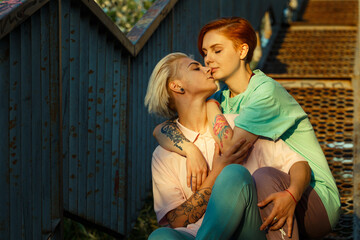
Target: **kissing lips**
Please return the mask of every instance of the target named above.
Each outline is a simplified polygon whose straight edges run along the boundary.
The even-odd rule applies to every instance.
[[[211,68],[211,72],[212,74],[218,70],[218,68]]]

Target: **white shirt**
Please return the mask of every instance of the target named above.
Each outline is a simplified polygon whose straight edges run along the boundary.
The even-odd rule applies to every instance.
[[[152,175],[153,187],[154,207],[159,225],[168,225],[166,214],[172,210],[179,206],[193,195],[192,189],[187,186],[186,158],[176,153],[168,151],[160,146],[158,146],[153,153],[152,164]],[[250,154],[247,161],[243,165],[248,169],[251,174],[258,168],[267,166],[275,168],[287,173],[294,163],[300,161],[306,161],[304,158],[289,148],[281,139],[275,142],[267,139],[259,138],[255,143],[253,149]],[[204,156],[211,171],[213,158],[215,141],[212,136],[209,130],[203,134],[195,132],[181,125],[177,120],[176,122],[179,128],[187,139],[195,144],[200,150]],[[175,229],[187,232],[195,236],[203,221],[203,217],[193,224],[189,224],[186,228],[183,227]],[[231,127],[234,127],[234,120],[237,114],[224,114]]]

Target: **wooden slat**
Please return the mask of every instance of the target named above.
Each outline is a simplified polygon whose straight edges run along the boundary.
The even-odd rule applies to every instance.
[[[69,74],[69,113],[69,152],[68,162],[69,161],[69,200],[69,210],[73,213],[77,213],[79,204],[78,199],[79,192],[78,179],[79,144],[80,140],[79,131],[79,100],[80,76],[79,77],[80,68],[80,7],[76,4],[72,4],[70,10],[70,29],[69,41],[70,45],[69,66],[70,69]]]
[[[95,219],[98,221],[102,221],[103,217],[103,208],[104,204],[103,200],[104,196],[104,184],[106,184],[104,181],[104,143],[103,138],[104,136],[105,108],[104,104],[105,100],[105,71],[106,67],[105,63],[106,51],[106,35],[101,33],[98,37],[98,44],[97,75],[97,96],[96,103],[97,101],[96,114],[96,172],[96,177],[95,200],[95,207],[96,205],[95,214]]]
[[[89,43],[89,69],[88,106],[88,114],[87,112],[88,120],[88,135],[87,143],[88,141],[87,152],[87,206],[87,219],[95,221],[95,207],[96,209],[95,194],[96,188],[95,184],[97,171],[96,170],[96,140],[97,128],[96,123],[97,101],[97,64],[98,54],[97,50],[98,46],[98,24],[90,24]]]
[[[87,161],[88,157],[87,151],[88,141],[88,111],[89,71],[89,55],[90,57],[89,48],[89,44],[90,30],[89,17],[86,13],[82,16],[80,16],[80,25],[79,29],[80,33],[80,50],[79,69],[80,67],[79,76],[79,87],[78,91],[79,99],[79,142],[78,165],[78,192],[78,207],[77,211],[80,216],[87,216],[87,194],[88,188],[87,183],[88,165]]]
[[[50,98],[49,91],[50,65],[49,61],[50,55],[49,34],[50,34],[48,22],[50,17],[48,5],[45,7],[40,9],[41,13],[41,35],[40,46],[41,82],[41,116],[42,121],[41,126],[41,143],[42,147],[41,158],[41,174],[42,198],[42,206],[45,211],[42,211],[42,230],[44,235],[52,233],[51,210],[51,200],[49,201],[51,194],[51,186],[50,182],[51,176],[51,166],[50,162],[51,156],[51,143],[50,114]]]
[[[21,135],[20,143],[21,141],[21,153],[19,157],[19,161],[21,158],[21,173],[22,179],[21,187],[22,185],[23,203],[24,234],[28,239],[32,234],[32,199],[31,195],[32,191],[32,183],[35,179],[32,178],[33,162],[31,154],[32,152],[31,144],[28,143],[31,138],[32,112],[31,95],[32,81],[31,74],[23,74],[26,73],[31,73],[31,48],[27,47],[31,40],[31,21],[25,21],[21,26],[21,64],[21,76],[19,83],[21,87],[20,93],[21,97],[21,116],[20,121]]]
[[[38,50],[41,49],[41,44],[39,40],[41,35],[41,21],[40,14],[34,14],[31,19],[31,26],[32,30],[31,39],[31,65],[32,69],[31,72],[32,84],[31,88],[32,96],[32,117],[31,115],[32,124],[31,145],[32,153],[31,157],[33,162],[33,177],[32,181],[33,199],[33,216],[32,220],[33,230],[33,239],[41,239],[42,231],[42,201],[41,197],[42,185],[40,184],[41,180],[42,163],[41,159],[42,145],[40,144],[42,141],[41,132],[42,134],[41,105],[42,98],[41,95],[41,73],[41,52]]]
[[[103,122],[104,130],[103,138],[104,146],[103,148],[104,152],[104,175],[103,200],[103,219],[102,221],[105,227],[111,228],[111,207],[112,203],[111,198],[112,192],[114,188],[112,176],[112,143],[111,145],[112,137],[112,115],[113,107],[112,109],[113,93],[113,56],[114,46],[112,40],[106,39],[104,44],[106,45],[105,68],[105,76],[104,80],[105,84],[103,104],[104,104],[104,124]]]
[[[10,165],[9,160],[10,156],[9,145],[9,110],[9,91],[10,87],[9,83],[10,69],[10,60],[9,51],[10,53],[9,44],[10,38],[11,37],[7,36],[0,40],[0,79],[3,79],[0,82],[0,108],[1,112],[0,117],[0,138],[2,142],[0,145],[0,153],[1,157],[0,166],[0,187],[2,190],[2,197],[0,197],[0,207],[1,211],[0,218],[0,235],[6,239],[10,239],[10,203],[10,188],[11,186],[9,181],[11,172],[10,171]]]
[[[22,213],[23,209],[22,204],[22,187],[21,183],[22,178],[21,173],[21,101],[20,103],[21,95],[20,89],[21,69],[21,47],[19,49],[21,36],[20,28],[16,28],[10,35],[10,52],[12,53],[10,56],[10,93],[9,100],[10,98],[9,129],[9,141],[10,150],[9,163],[11,171],[10,176],[10,200],[11,204],[10,209],[11,214],[10,219],[10,239],[20,239],[23,233],[22,222]],[[12,228],[15,231],[11,231]]]

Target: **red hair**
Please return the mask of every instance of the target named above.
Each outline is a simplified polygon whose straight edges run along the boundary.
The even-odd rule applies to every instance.
[[[210,22],[203,27],[200,31],[198,38],[198,49],[203,58],[204,54],[202,50],[203,39],[206,33],[212,30],[218,30],[225,36],[232,41],[235,49],[239,48],[241,44],[246,43],[249,47],[248,54],[247,52],[246,62],[250,62],[252,59],[254,50],[257,44],[257,39],[255,31],[251,25],[246,19],[238,17],[233,17],[229,18],[223,18]]]

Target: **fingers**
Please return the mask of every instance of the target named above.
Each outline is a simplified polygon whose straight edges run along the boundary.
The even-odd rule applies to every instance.
[[[266,227],[271,225],[274,220],[275,216],[275,213],[272,212],[269,216],[269,218],[268,216],[260,227],[260,229],[261,231],[265,229]]]
[[[285,223],[285,219],[283,216],[282,218],[274,220],[273,218],[273,220],[271,224],[272,224],[272,227],[269,229],[274,231],[280,229]]]
[[[191,177],[192,175],[190,167],[187,167],[187,185],[188,187],[192,186],[190,185],[191,181]]]
[[[192,176],[191,179],[191,191],[194,192],[196,191],[196,176]]]
[[[293,221],[293,217],[289,217],[286,222],[287,222],[288,228],[288,236],[290,239],[292,235]]]
[[[244,138],[241,139],[229,148],[229,150],[225,151],[227,152],[223,154],[231,155],[238,151],[246,142],[246,139],[242,139]]]
[[[202,184],[202,174],[198,174],[196,179],[197,183],[196,189],[199,190]]]
[[[207,171],[203,173],[202,176],[202,183],[204,183],[208,173],[207,172]]]
[[[220,150],[219,146],[215,141],[215,147],[214,154],[213,158],[215,159],[216,156],[217,158],[220,154]]]
[[[273,202],[273,194],[270,195],[265,199],[257,204],[259,208],[260,207],[263,207],[270,203],[272,200]]]
[[[244,160],[247,155],[251,145],[250,143],[246,143],[240,150],[241,151],[236,152],[234,155],[235,159],[236,157],[235,163],[237,163],[241,164]]]

